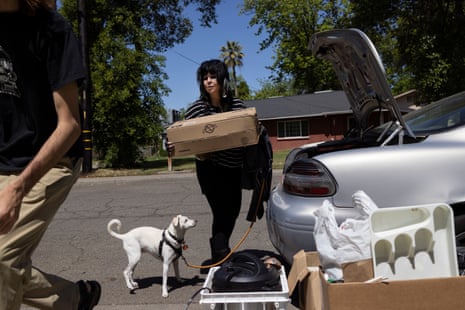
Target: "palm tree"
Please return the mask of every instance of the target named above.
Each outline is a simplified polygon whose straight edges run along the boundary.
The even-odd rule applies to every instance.
[[[236,72],[236,66],[241,68],[243,64],[242,60],[245,55],[242,51],[242,46],[236,41],[227,41],[226,46],[221,47],[221,54],[220,56],[228,67],[232,69],[232,76],[235,94],[236,98],[238,96],[238,92]]]

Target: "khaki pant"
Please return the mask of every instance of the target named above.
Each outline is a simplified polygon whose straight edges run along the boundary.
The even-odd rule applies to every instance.
[[[74,161],[69,158],[64,158],[41,179],[24,199],[21,208],[19,218],[10,232],[0,236],[0,310],[19,310],[22,303],[41,309],[51,309],[70,310],[77,309],[79,298],[79,289],[75,283],[56,276],[44,273],[32,266],[31,257],[60,206],[64,201],[79,175],[82,160]],[[0,174],[0,189],[18,176]]]

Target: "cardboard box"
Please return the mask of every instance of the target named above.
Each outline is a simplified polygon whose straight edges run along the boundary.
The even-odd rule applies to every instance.
[[[232,148],[250,145],[257,144],[259,138],[258,121],[255,107],[246,109],[222,113],[176,122],[167,128],[167,140],[175,144],[175,152],[174,157],[178,157],[195,154],[200,154]]]
[[[289,290],[290,294],[297,290],[298,295],[299,308],[303,310],[388,310],[419,309],[426,310],[449,309],[465,309],[465,277],[451,277],[410,280],[399,280],[386,282],[368,283],[361,282],[339,283],[328,283],[319,268],[319,258],[317,252],[308,252],[300,251],[294,257],[294,261],[288,278]]]
[[[361,261],[342,264],[342,270],[344,278],[344,283],[353,282],[364,282],[369,280],[374,277],[374,272],[372,259],[359,260]]]

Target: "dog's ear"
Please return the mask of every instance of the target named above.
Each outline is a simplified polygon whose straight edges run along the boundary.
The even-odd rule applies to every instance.
[[[177,215],[173,220],[174,226],[178,227],[179,226],[180,216],[181,215]]]

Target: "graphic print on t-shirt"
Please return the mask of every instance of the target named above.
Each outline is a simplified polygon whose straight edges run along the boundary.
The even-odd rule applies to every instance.
[[[13,65],[11,59],[5,50],[0,45],[0,94],[5,94],[14,96],[19,98],[20,94],[16,84],[17,77],[13,69]]]

